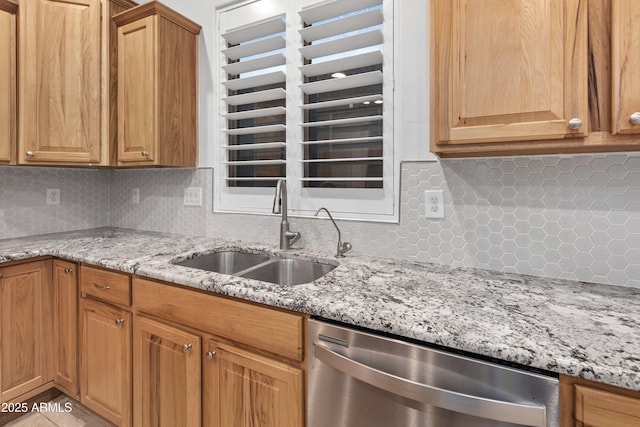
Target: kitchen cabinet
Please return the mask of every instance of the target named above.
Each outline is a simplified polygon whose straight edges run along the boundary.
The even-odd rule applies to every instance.
[[[612,9],[612,89],[612,105],[613,133],[628,134],[640,134],[640,81],[638,73],[640,69],[640,29],[637,24],[640,20],[640,5],[637,1],[627,0],[615,0],[611,1]]]
[[[640,150],[640,142],[630,134],[639,130],[631,121],[633,113],[640,110],[638,103],[639,30],[632,25],[640,8],[631,1],[593,0],[587,3],[576,0],[551,0],[503,1],[431,0],[431,151],[442,157],[521,155],[537,154],[622,151]]]
[[[53,337],[51,301],[51,260],[31,262],[0,268],[0,401],[7,402],[45,386],[53,380],[53,358],[48,356],[53,353]]]
[[[0,164],[11,164],[15,162],[16,137],[17,124],[16,113],[16,44],[17,26],[16,17],[19,5],[9,0],[0,0]]]
[[[228,426],[241,427],[250,426],[273,427],[300,427],[304,425],[303,404],[303,371],[296,367],[226,344],[209,341],[203,370],[204,380],[204,404],[205,420],[204,427],[224,427]]]
[[[196,166],[197,160],[198,128],[197,111],[198,91],[197,82],[199,26],[158,2],[149,2],[115,16],[114,21],[118,28],[118,105],[117,109],[118,125],[118,164],[130,166]]]
[[[640,392],[607,385],[564,375],[560,375],[561,427],[628,427],[640,425]]]
[[[70,262],[59,260],[54,260],[52,281],[53,289],[53,323],[54,337],[55,383],[58,388],[75,399],[79,399],[79,373],[78,350],[78,298],[77,265]]]
[[[147,337],[143,342],[136,332],[136,359],[142,354],[144,359],[136,360],[135,406],[136,426],[141,421],[137,411],[147,411],[149,407],[161,407],[164,400],[176,399],[175,409],[188,414],[190,408],[202,407],[202,425],[208,427],[241,427],[252,426],[303,427],[304,391],[303,387],[304,367],[303,340],[304,316],[284,311],[135,277],[133,289],[133,304],[137,309],[136,322]],[[202,394],[201,402],[189,401],[200,397],[198,393],[184,394],[189,382],[195,387],[200,370],[195,365],[196,357],[190,351],[202,342],[206,343],[200,351]],[[165,378],[168,384],[178,368],[184,378],[174,382],[175,391],[164,386],[152,385],[155,377]],[[148,397],[149,401],[145,402],[139,395],[148,395],[148,390],[159,389],[163,391]],[[140,313],[160,318],[162,323],[153,322],[140,317]],[[194,343],[186,356],[180,352],[190,343]],[[155,375],[149,373],[145,381],[148,370],[162,373]],[[189,356],[194,366],[189,367]],[[159,366],[152,370],[153,363]]]
[[[113,423],[121,427],[131,426],[132,420],[132,316],[129,308],[116,306],[111,304],[129,305],[130,301],[130,275],[83,265],[80,272],[81,306],[81,403]]]
[[[174,427],[172,426],[201,427],[201,340],[199,336],[148,318],[136,316],[134,324],[134,425],[142,427],[155,426]]]
[[[127,0],[22,0],[20,4],[18,48],[19,54],[19,77],[18,82],[20,102],[18,112],[18,164],[108,165],[116,159],[111,152],[116,130],[114,102],[116,87],[115,63],[116,59],[115,29],[109,17],[136,4]]]

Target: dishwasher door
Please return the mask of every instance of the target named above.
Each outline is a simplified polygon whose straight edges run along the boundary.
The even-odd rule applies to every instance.
[[[307,427],[513,427],[518,426],[559,427],[559,384],[556,378],[532,373],[424,347],[310,319],[307,338],[308,362],[308,390]]]

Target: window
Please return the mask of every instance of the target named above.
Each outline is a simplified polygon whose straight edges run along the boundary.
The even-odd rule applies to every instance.
[[[397,193],[398,169],[395,163],[393,136],[393,115],[392,4],[390,0],[361,0],[312,2],[308,0],[256,0],[218,11],[221,49],[220,66],[221,103],[220,140],[216,174],[216,211],[266,213],[271,211],[274,188],[278,179],[287,179],[290,213],[296,215],[312,215],[320,205],[329,208],[336,217],[393,221],[397,218]]]

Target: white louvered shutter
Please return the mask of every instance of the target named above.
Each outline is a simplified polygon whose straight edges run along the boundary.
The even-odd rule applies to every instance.
[[[225,32],[222,36],[228,48],[221,50],[227,61],[222,67],[226,75],[226,80],[222,82],[227,93],[223,100],[226,106],[225,118],[227,126],[223,131],[226,135],[226,142],[223,146],[225,153],[225,172],[224,179],[228,187],[270,187],[275,185],[276,180],[286,176],[286,76],[284,71],[286,62],[285,15],[275,17]]]

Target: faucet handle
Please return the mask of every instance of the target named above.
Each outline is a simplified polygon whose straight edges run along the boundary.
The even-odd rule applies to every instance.
[[[340,257],[344,257],[344,254],[352,249],[352,247],[351,243],[347,242],[344,242],[338,249],[338,253]]]

